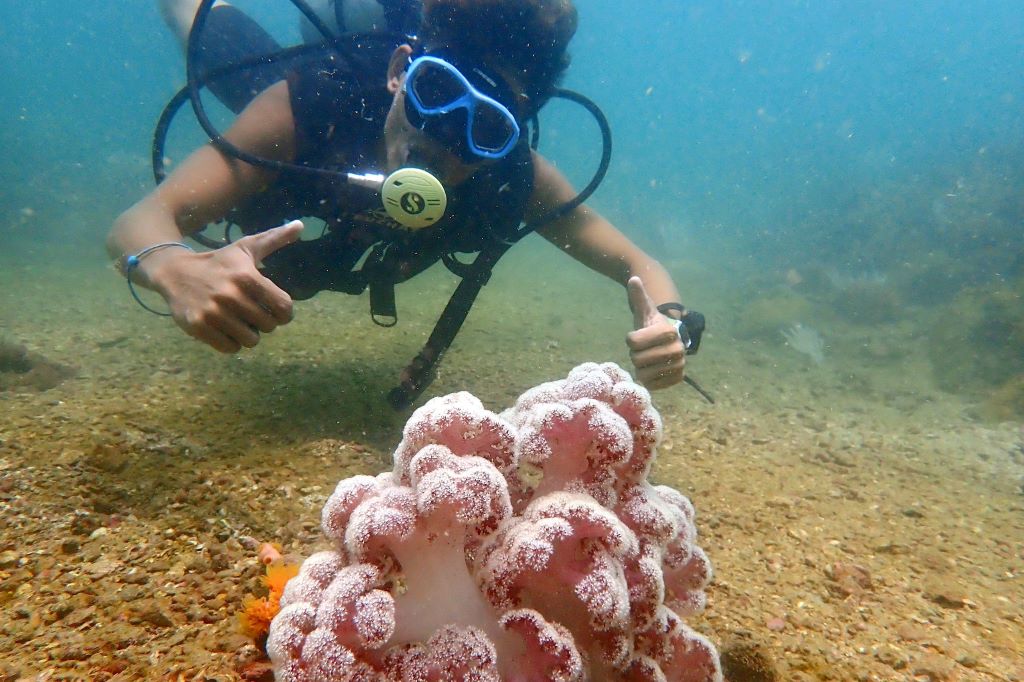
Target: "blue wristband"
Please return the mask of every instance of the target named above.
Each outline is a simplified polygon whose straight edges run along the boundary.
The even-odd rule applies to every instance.
[[[142,259],[155,251],[171,247],[181,247],[193,252],[193,248],[182,242],[163,242],[145,248],[133,255],[125,256],[120,267],[122,273],[126,278],[129,290],[132,296],[140,306],[149,312],[161,316],[171,316],[171,313],[158,311],[150,307],[140,298],[135,289],[131,278],[131,274],[139,265]]]

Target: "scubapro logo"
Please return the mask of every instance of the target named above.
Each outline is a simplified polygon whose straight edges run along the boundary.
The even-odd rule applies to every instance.
[[[400,206],[405,213],[411,215],[416,215],[422,212],[426,206],[426,202],[421,194],[414,192],[407,192],[400,198]]]

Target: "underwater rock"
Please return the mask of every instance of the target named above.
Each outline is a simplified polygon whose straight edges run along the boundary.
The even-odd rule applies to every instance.
[[[32,366],[28,358],[28,351],[23,345],[10,342],[4,340],[0,340],[0,372],[9,373],[24,373],[30,371]]]
[[[830,581],[828,588],[831,593],[842,598],[857,596],[873,588],[873,582],[869,570],[862,566],[850,563],[835,562],[826,569],[826,574]]]
[[[739,637],[724,644],[720,652],[720,657],[724,675],[728,682],[779,682],[782,678],[765,645],[748,637]]]
[[[944,608],[951,609],[961,609],[967,607],[970,602],[962,587],[951,580],[943,577],[938,577],[930,580],[923,587],[923,596],[930,601]]]
[[[791,269],[785,273],[784,280],[787,286],[797,294],[810,298],[819,298],[834,295],[838,289],[826,269],[818,265],[805,265],[798,270]]]
[[[757,340],[777,342],[780,329],[786,328],[800,320],[815,317],[812,302],[797,293],[785,292],[754,298],[742,308],[732,331],[735,337],[742,339]]]
[[[904,315],[904,304],[897,292],[884,282],[868,281],[855,281],[848,287],[836,293],[831,302],[833,311],[849,321],[858,324],[871,325],[896,321]]]
[[[989,395],[981,405],[980,416],[986,420],[995,422],[1010,421],[1017,419],[1024,419],[1024,372],[1011,378]]]
[[[940,304],[953,298],[966,286],[976,279],[976,274],[964,259],[939,252],[935,252],[917,257],[895,273],[894,286],[907,300],[915,304],[932,305]]]
[[[997,287],[969,289],[956,297],[929,336],[928,354],[938,386],[948,392],[970,393],[980,397],[992,397],[987,409],[992,417],[1003,418],[1018,415],[1023,408],[1013,402],[1020,391],[1014,385],[1024,373],[1024,284],[1024,276]]]
[[[911,673],[917,677],[914,679],[926,679],[932,682],[939,682],[951,679],[954,673],[955,666],[953,661],[939,654],[927,652],[923,654],[913,662]]]
[[[17,390],[43,391],[54,387],[75,374],[75,369],[51,361],[38,354],[30,352],[26,347],[20,344],[0,339],[0,391]]]

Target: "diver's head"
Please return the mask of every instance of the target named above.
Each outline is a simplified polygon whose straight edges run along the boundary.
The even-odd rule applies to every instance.
[[[518,87],[517,113],[527,118],[535,114],[552,95],[561,77],[569,65],[568,45],[577,28],[577,12],[571,0],[423,0],[422,19],[418,37],[428,53],[434,51],[454,51],[468,64],[478,66],[489,72],[496,72]]]
[[[395,96],[385,128],[388,169],[411,165],[428,169],[450,186],[469,178],[478,166],[504,158],[516,145],[525,121],[548,100],[569,61],[565,50],[576,26],[576,12],[569,0],[425,0],[418,46],[404,45],[395,50],[389,66],[388,87]]]

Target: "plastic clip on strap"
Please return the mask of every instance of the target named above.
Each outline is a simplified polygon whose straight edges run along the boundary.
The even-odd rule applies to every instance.
[[[127,281],[130,293],[137,303],[147,311],[160,316],[171,316],[171,313],[158,311],[147,305],[139,296],[134,287],[131,277],[132,273],[139,265],[142,259],[156,251],[171,247],[179,247],[184,248],[193,253],[194,249],[185,243],[179,242],[163,242],[145,248],[133,255],[129,255],[124,258],[121,270]]]

